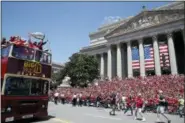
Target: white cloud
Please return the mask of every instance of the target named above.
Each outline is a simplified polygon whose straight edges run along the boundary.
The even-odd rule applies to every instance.
[[[122,18],[118,16],[106,16],[108,17],[104,17],[103,24],[104,25],[105,25],[117,22]]]

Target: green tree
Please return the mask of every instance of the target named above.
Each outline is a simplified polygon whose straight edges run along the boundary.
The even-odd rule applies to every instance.
[[[57,74],[57,78],[56,81],[60,84],[62,84],[62,80],[66,77],[64,76],[67,76],[67,69],[66,68],[68,67],[64,67],[64,68],[60,70]]]
[[[95,79],[98,78],[98,63],[97,59],[93,56],[90,56],[85,54],[81,54],[75,53],[68,59],[70,60],[65,66],[63,71],[63,75],[60,74],[60,79],[66,76],[67,74],[71,79],[70,78],[71,84],[71,86],[76,86],[85,87]]]
[[[55,88],[60,84],[60,80],[58,79],[60,75],[58,74],[60,73],[54,73],[54,71],[52,71],[52,75],[51,76],[52,82],[50,86],[50,88]]]

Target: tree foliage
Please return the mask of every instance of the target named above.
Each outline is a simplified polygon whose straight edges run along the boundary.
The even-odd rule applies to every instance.
[[[70,77],[71,85],[72,86],[77,86],[84,87],[88,85],[90,83],[95,79],[98,78],[98,64],[97,59],[93,56],[87,56],[89,55],[75,53],[69,58],[69,62],[67,63],[66,64],[63,70],[61,70],[59,79],[61,80],[62,79],[67,75]]]

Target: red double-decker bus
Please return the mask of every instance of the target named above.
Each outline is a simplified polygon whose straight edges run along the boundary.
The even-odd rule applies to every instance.
[[[43,117],[48,115],[47,109],[48,105],[48,95],[49,85],[51,81],[51,55],[50,53],[34,49],[29,47],[16,45],[14,44],[9,44],[1,49],[1,101],[2,99],[1,106],[1,121],[4,122],[8,122],[17,120],[22,119],[32,118],[35,117]]]

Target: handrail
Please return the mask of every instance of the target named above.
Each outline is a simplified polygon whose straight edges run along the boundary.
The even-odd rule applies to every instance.
[[[25,46],[20,46],[13,43],[11,43],[7,44],[7,45],[2,47],[2,49],[6,48],[10,46],[11,46],[11,49],[10,49],[8,57],[11,57],[19,59],[21,58],[18,58],[12,55],[14,45],[15,46],[19,47],[22,48],[20,47],[24,48],[24,47],[34,51],[34,58],[32,59],[26,59],[22,58],[20,59],[26,60],[39,62],[43,64],[51,65],[52,63],[52,54],[46,51],[41,50],[32,48],[29,47],[24,45]],[[43,54],[47,54],[50,58],[49,63],[45,63],[41,61],[37,61],[35,55],[36,57],[36,53],[39,52]]]
[[[21,47],[25,47],[38,51],[42,51],[40,52],[46,53],[52,55],[52,54],[46,51],[38,49],[31,48],[28,46],[24,45],[24,46],[19,46]],[[18,46],[20,45],[17,45],[14,43],[11,42],[5,46],[2,47],[1,45],[1,49],[5,48],[11,45],[15,45]]]

